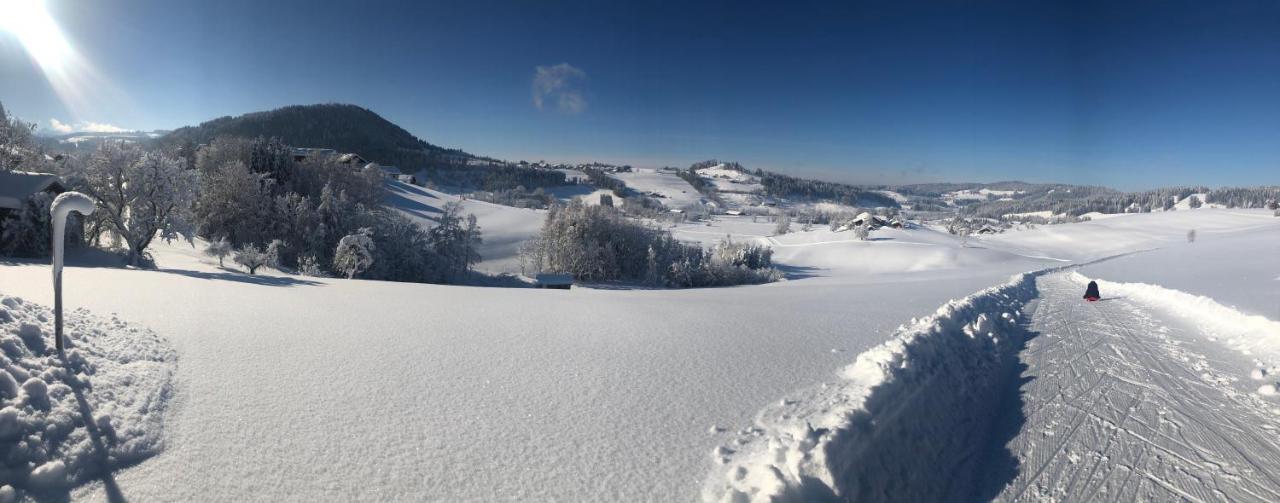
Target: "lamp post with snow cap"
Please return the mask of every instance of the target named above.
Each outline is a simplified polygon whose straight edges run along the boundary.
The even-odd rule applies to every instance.
[[[51,206],[51,211],[53,230],[52,241],[52,262],[55,305],[55,344],[59,355],[64,351],[63,334],[62,291],[62,275],[66,220],[72,210],[87,216],[95,211],[95,203],[93,199],[79,192],[64,192],[56,197]]]

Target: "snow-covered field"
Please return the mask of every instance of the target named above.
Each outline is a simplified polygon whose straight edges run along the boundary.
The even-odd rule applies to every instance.
[[[1244,291],[1262,292],[1280,276],[1278,264],[1262,258],[1280,223],[1259,211],[1201,210],[1132,215],[975,238],[964,248],[950,235],[926,229],[876,231],[866,242],[826,228],[771,237],[773,224],[736,217],[672,228],[677,238],[709,243],[727,236],[770,243],[788,280],[770,285],[688,290],[608,288],[547,291],[319,279],[223,270],[186,244],[158,244],[156,270],[68,266],[66,303],[152,330],[176,350],[175,397],[163,420],[163,448],[156,456],[116,473],[111,484],[89,479],[74,495],[103,500],[112,487],[135,500],[214,500],[687,501],[735,494],[904,498],[965,495],[1089,499],[1089,493],[1067,492],[1066,476],[1118,496],[1163,498],[1207,480],[1224,480],[1196,498],[1268,499],[1275,486],[1257,474],[1280,461],[1206,448],[1204,457],[1224,470],[1183,464],[1167,452],[1189,453],[1159,436],[1150,448],[1135,447],[1144,429],[1070,428],[1075,410],[1063,405],[1040,414],[1028,407],[1053,399],[1057,374],[1040,370],[1071,366],[1056,352],[1026,353],[1065,335],[1063,312],[1078,285],[1071,272],[1025,275],[1019,273],[1154,249],[1086,266],[1080,274],[1114,282],[1144,282],[1214,297],[1234,284],[1196,289],[1197,276],[1168,270],[1190,259],[1234,261],[1218,270],[1239,272]],[[1206,335],[1207,321],[1148,306],[1137,292],[1095,307],[1108,313],[1139,312],[1153,327],[1168,327],[1170,354],[1117,345],[1119,353],[1149,358],[1111,372],[1138,383],[1096,390],[1103,401],[1133,390],[1144,412],[1185,405],[1188,419],[1227,419],[1256,441],[1280,400],[1259,393],[1269,382],[1271,342],[1245,349],[1229,345],[1230,318],[1218,312],[1217,336]],[[484,230],[486,268],[510,268],[518,242],[536,232],[544,213],[466,200]],[[47,305],[52,301],[47,264],[0,261],[0,293]],[[425,224],[453,196],[405,185],[388,200]],[[1137,396],[1185,368],[1203,390],[1194,403],[1178,388]],[[1105,342],[1087,354],[1102,355],[1121,324],[1102,322],[1088,336]],[[1211,397],[1225,397],[1246,411],[1195,412]],[[1277,316],[1241,296],[1221,303],[1266,316]],[[1061,464],[1075,453],[1099,468],[1092,473]],[[1178,438],[1168,424],[1144,422],[1153,432]],[[1239,247],[1258,247],[1259,259],[1240,261]],[[1059,448],[1090,444],[1100,455]],[[977,470],[976,460],[994,460],[997,470]],[[1104,283],[1104,292],[1138,288]],[[1197,243],[1185,243],[1190,228],[1198,229]],[[1204,439],[1226,431],[1199,428]],[[1118,481],[1134,472],[1132,486]]]
[[[764,189],[756,176],[727,168],[723,163],[709,167],[700,169],[696,172],[705,178],[715,186],[718,191],[725,192],[759,192]]]
[[[613,177],[623,181],[630,188],[645,193],[656,193],[665,196],[659,200],[668,208],[683,208],[698,204],[701,199],[701,194],[683,179],[671,172],[637,168],[630,172],[625,172],[612,174]]]

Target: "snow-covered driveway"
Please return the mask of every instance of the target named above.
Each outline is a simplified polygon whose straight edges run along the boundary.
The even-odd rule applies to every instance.
[[[1020,465],[1014,478],[997,499],[1011,501],[1069,500],[1074,501],[1280,501],[1280,421],[1260,407],[1259,399],[1233,386],[1226,368],[1239,366],[1240,356],[1217,350],[1193,329],[1121,296],[1090,304],[1080,300],[1081,286],[1062,273],[1038,278],[1039,298],[1030,322],[1034,335],[1021,355],[1026,368],[1023,398],[1021,429],[1008,446]]]

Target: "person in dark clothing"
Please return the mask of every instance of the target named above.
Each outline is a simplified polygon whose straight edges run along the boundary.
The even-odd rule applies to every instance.
[[[1101,297],[1099,291],[1098,284],[1094,281],[1090,281],[1087,286],[1086,292],[1083,297],[1086,300],[1091,302],[1099,300]]]

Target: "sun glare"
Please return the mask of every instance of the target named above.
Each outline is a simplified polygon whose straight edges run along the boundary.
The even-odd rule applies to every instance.
[[[11,33],[21,44],[33,60],[48,74],[62,71],[66,62],[73,54],[72,48],[46,8],[43,0],[0,0],[0,29]]]
[[[23,49],[43,73],[51,88],[74,116],[82,113],[96,104],[118,103],[128,98],[96,71],[91,63],[77,51],[47,7],[45,0],[0,0],[0,33],[7,33],[21,45]]]

